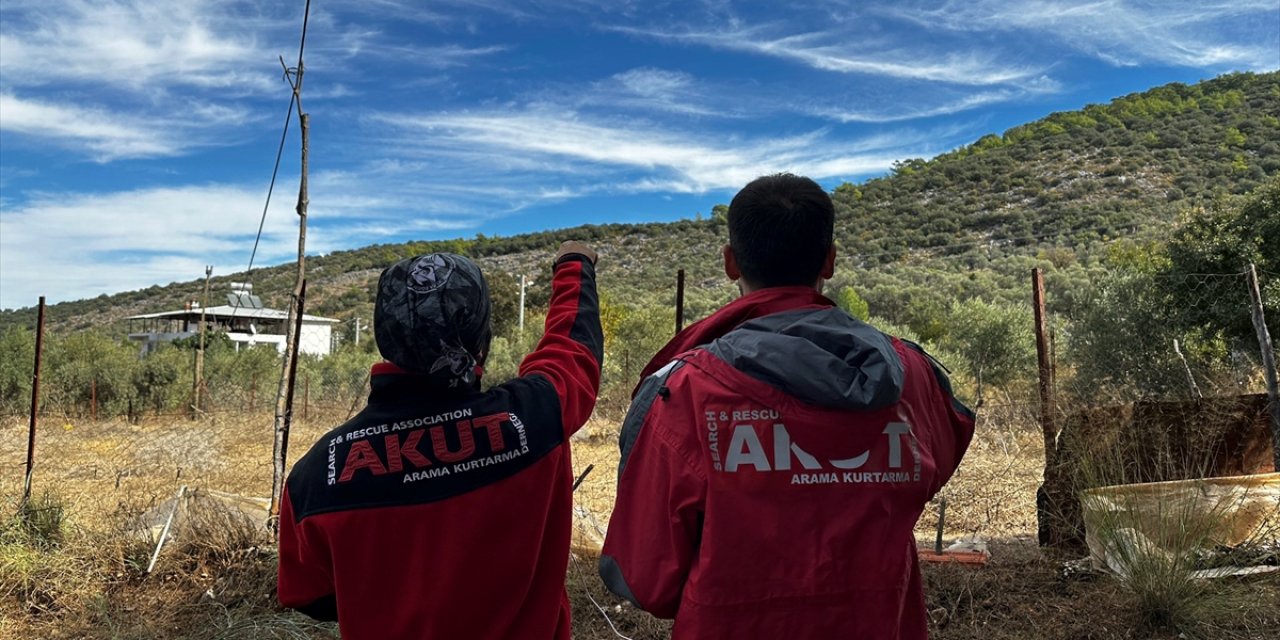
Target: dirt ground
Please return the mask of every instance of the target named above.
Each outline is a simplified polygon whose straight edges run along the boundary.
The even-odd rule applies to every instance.
[[[27,425],[15,418],[0,426],[0,638],[332,638],[336,629],[279,609],[274,602],[275,551],[268,536],[240,523],[194,518],[188,534],[167,546],[152,574],[143,575],[152,547],[127,532],[140,516],[171,498],[180,486],[251,496],[269,496],[272,417],[223,414],[196,421],[158,417],[133,426],[120,421],[89,423],[46,415],[38,435],[34,504],[62,508],[63,524],[56,532],[31,533],[11,518],[21,493]],[[981,569],[926,565],[925,576],[932,637],[944,640],[987,638],[1105,639],[1168,638],[1274,639],[1280,636],[1280,576],[1220,580],[1207,589],[1201,603],[1176,625],[1152,624],[1129,588],[1111,576],[1092,573],[1064,574],[1063,558],[1044,554],[1035,544],[1035,491],[1040,481],[1042,449],[1032,418],[1015,412],[984,417],[968,457],[947,490],[946,539],[975,535],[990,543],[991,562]],[[670,624],[635,610],[605,591],[596,576],[593,548],[607,526],[616,472],[616,426],[602,421],[588,425],[585,437],[572,443],[575,470],[593,466],[576,495],[581,514],[567,585],[574,609],[575,639],[666,639]],[[329,418],[295,424],[290,457],[294,459],[347,412],[335,407]],[[921,540],[931,540],[937,523],[936,505],[931,505],[917,526]]]

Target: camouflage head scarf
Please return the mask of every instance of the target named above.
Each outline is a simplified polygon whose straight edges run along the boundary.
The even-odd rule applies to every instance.
[[[433,385],[450,388],[473,387],[478,377],[477,369],[487,354],[491,339],[490,316],[491,304],[486,282],[478,266],[467,258],[455,254],[433,253],[400,261],[384,271],[379,280],[374,319],[375,338],[382,357],[404,370],[429,375]]]

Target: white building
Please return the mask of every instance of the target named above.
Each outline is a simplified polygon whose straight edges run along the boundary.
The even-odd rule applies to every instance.
[[[258,297],[250,294],[251,286],[233,284],[233,291],[227,294],[228,304],[203,308],[207,331],[225,333],[236,346],[274,345],[278,352],[283,353],[285,347],[288,311],[263,308]],[[140,315],[129,317],[129,339],[141,342],[141,355],[146,355],[157,348],[160,344],[197,335],[200,323],[202,310],[198,304],[192,303],[182,310]],[[303,314],[299,341],[299,352],[323,357],[331,352],[333,327],[339,320]]]

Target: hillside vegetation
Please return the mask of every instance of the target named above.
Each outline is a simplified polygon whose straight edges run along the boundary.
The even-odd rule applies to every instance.
[[[1195,85],[1172,84],[1072,112],[1055,113],[1045,119],[981,138],[972,144],[930,160],[916,159],[899,162],[891,175],[836,188],[838,242],[851,270],[895,273],[894,265],[919,266],[920,259],[951,258],[944,270],[1001,269],[1001,260],[1052,248],[1058,264],[1094,256],[1099,242],[1122,236],[1164,236],[1173,222],[1224,195],[1247,193],[1280,170],[1280,73],[1229,75]],[[614,290],[657,291],[667,286],[677,265],[695,271],[694,287],[718,288],[713,247],[725,241],[721,221],[712,217],[671,223],[593,225],[500,238],[488,237],[372,246],[308,258],[315,312],[340,318],[367,311],[370,278],[393,261],[425,251],[450,250],[482,258],[492,268],[535,273],[543,257],[526,253],[553,248],[562,238],[579,237],[599,243],[613,256],[601,266]],[[49,319],[54,329],[80,329],[114,322],[130,314],[178,307],[184,300],[199,298],[201,281],[190,281],[50,306]],[[251,277],[270,304],[281,306],[291,287],[288,265],[256,270]],[[0,327],[33,324],[33,309],[0,312]],[[244,276],[241,272],[213,278],[216,292]]]
[[[897,163],[889,176],[836,187],[838,270],[826,291],[857,315],[874,317],[883,328],[927,342],[955,367],[969,397],[982,395],[982,384],[1003,385],[1032,378],[1028,270],[1045,268],[1050,310],[1065,337],[1059,351],[1105,359],[1105,337],[1134,330],[1142,322],[1180,332],[1197,368],[1208,376],[1220,360],[1237,358],[1249,340],[1247,315],[1225,319],[1206,313],[1179,319],[1161,315],[1180,287],[1168,278],[1175,273],[1240,273],[1247,259],[1260,263],[1272,318],[1280,316],[1280,286],[1268,274],[1279,270],[1274,186],[1280,171],[1280,73],[1233,74],[1194,85],[1173,84],[1022,125],[929,160],[911,159]],[[497,341],[490,371],[506,375],[531,339],[515,335],[519,274],[544,275],[550,253],[562,239],[581,238],[599,247],[601,283],[612,368],[606,377],[622,384],[672,332],[675,270],[687,270],[686,319],[702,317],[737,294],[720,269],[718,249],[726,240],[725,207],[720,204],[704,218],[667,223],[593,225],[500,238],[488,237],[371,246],[309,258],[308,313],[369,323],[378,271],[400,258],[431,251],[452,251],[476,257],[486,270],[494,294]],[[196,280],[50,306],[49,329],[57,336],[90,329],[119,341],[128,315],[174,309],[200,296],[202,282]],[[212,291],[219,296],[234,281],[251,280],[268,305],[283,308],[293,284],[291,264],[213,278]],[[18,358],[30,340],[18,334],[35,324],[33,308],[0,312],[0,349]],[[1108,305],[1141,303],[1150,311],[1135,325],[1108,324]],[[548,277],[536,277],[528,296],[533,313],[546,304]],[[15,369],[12,384],[0,383],[5,401],[20,399],[24,374]],[[1069,362],[1072,371],[1096,372],[1090,383],[1118,374],[1080,362]],[[1228,297],[1231,306],[1247,304],[1242,280]],[[1152,377],[1151,391],[1172,383],[1166,367]],[[1180,303],[1223,310],[1217,301],[1184,299]],[[353,360],[372,359],[368,340]],[[350,343],[354,325],[346,321],[340,338]],[[1218,289],[1193,283],[1198,296]],[[1151,348],[1169,351],[1163,335]]]

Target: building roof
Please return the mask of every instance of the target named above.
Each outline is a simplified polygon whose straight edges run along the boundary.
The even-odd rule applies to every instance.
[[[238,318],[280,320],[287,320],[289,312],[266,308],[253,308],[242,306],[221,305],[203,308],[204,313],[210,318]],[[200,307],[189,310],[182,310],[130,316],[128,320],[158,319],[191,317],[198,319],[201,313]],[[302,318],[304,322],[337,324],[340,320],[304,314]]]

